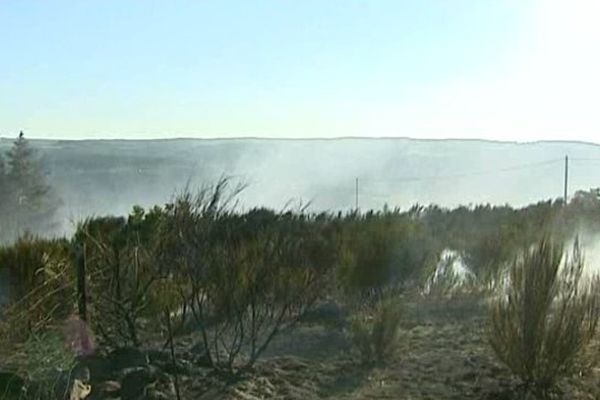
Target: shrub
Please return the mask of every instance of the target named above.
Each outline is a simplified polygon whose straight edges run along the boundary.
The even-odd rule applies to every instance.
[[[151,318],[162,314],[163,303],[172,299],[159,299],[155,296],[167,295],[167,288],[164,284],[156,294],[152,289],[167,277],[159,262],[155,243],[161,216],[161,209],[154,209],[147,213],[139,207],[135,207],[128,218],[107,217],[86,220],[79,225],[74,240],[74,247],[79,251],[78,256],[84,258],[88,285],[87,290],[90,300],[90,319],[93,324],[93,330],[98,333],[103,341],[114,346],[141,346],[140,329],[144,317]],[[160,309],[149,309],[153,305]]]
[[[0,394],[0,399],[52,400],[68,398],[76,367],[75,353],[72,352],[59,330],[50,329],[41,334],[33,334],[24,342],[11,348],[10,354],[4,356],[3,361],[14,372],[14,376],[23,377],[22,388],[18,394],[14,391],[10,393]]]
[[[402,308],[399,298],[388,293],[383,295],[380,299],[376,300],[375,304],[369,304],[368,300],[361,309],[356,310],[352,318],[350,328],[350,338],[355,349],[358,351],[361,361],[366,364],[383,363],[390,360],[397,350],[399,330],[402,314]]]
[[[9,271],[11,295],[11,301],[3,312],[0,322],[0,339],[12,339],[25,340],[30,333],[40,333],[47,326],[64,319],[69,315],[75,302],[75,293],[74,286],[75,278],[73,269],[70,262],[69,246],[66,240],[48,240],[24,236],[10,246],[0,248],[0,268],[5,268]]]
[[[575,243],[571,258],[564,256],[562,248],[546,238],[542,240],[514,261],[508,273],[505,291],[491,304],[491,328],[489,341],[497,357],[513,371],[523,382],[526,390],[542,397],[547,396],[559,377],[570,372],[576,357],[593,336],[598,322],[598,286],[596,280],[582,281],[584,262],[578,243]]]
[[[355,220],[344,221],[344,227],[338,238],[340,259],[338,271],[338,282],[343,293],[350,296],[366,290],[382,288],[388,285],[398,285],[425,278],[427,272],[435,262],[438,254],[437,246],[427,234],[420,222],[409,215],[396,213],[386,214],[368,214]]]
[[[305,215],[290,213],[275,213],[263,210],[254,210],[242,215],[236,213],[228,205],[231,200],[226,181],[221,181],[214,187],[203,190],[198,195],[184,194],[168,207],[165,220],[161,230],[163,259],[179,277],[176,281],[185,283],[179,292],[185,296],[201,334],[201,342],[208,362],[213,367],[233,377],[251,368],[270,343],[275,335],[294,324],[315,302],[327,281],[327,271],[332,262],[322,247],[323,242],[314,239],[321,237],[321,226]]]

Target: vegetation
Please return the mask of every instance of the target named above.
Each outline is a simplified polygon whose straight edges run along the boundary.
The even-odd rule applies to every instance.
[[[70,239],[47,239],[26,234],[0,249],[0,270],[9,271],[12,300],[2,311],[0,331],[2,358],[26,380],[43,380],[49,364],[39,363],[41,375],[29,376],[27,360],[34,360],[42,342],[56,344],[58,331],[69,345],[55,364],[92,353],[97,349],[148,348],[168,338],[164,348],[171,348],[172,365],[180,367],[173,354],[197,353],[196,363],[215,370],[230,381],[249,376],[261,358],[282,332],[291,332],[316,305],[334,302],[342,308],[347,336],[362,365],[391,365],[398,356],[400,322],[411,313],[424,314],[405,305],[404,295],[423,297],[422,305],[433,308],[445,303],[443,314],[477,313],[487,297],[494,298],[490,342],[499,359],[521,378],[530,392],[544,397],[562,375],[567,374],[594,333],[598,316],[595,285],[582,279],[584,261],[578,246],[567,259],[558,243],[566,242],[578,232],[600,233],[600,202],[597,191],[579,192],[567,206],[557,202],[543,202],[520,209],[487,206],[459,207],[453,210],[416,206],[407,211],[389,210],[342,214],[311,214],[302,209],[277,212],[259,208],[242,212],[235,206],[239,188],[224,179],[195,193],[188,190],[178,195],[168,204],[147,209],[135,206],[127,217],[97,217],[81,221]],[[459,259],[468,273],[461,278],[452,267]],[[86,306],[86,315],[76,318],[82,301]],[[77,289],[82,280],[86,286],[85,297]],[[61,328],[72,326],[76,339]],[[195,338],[193,344],[181,338],[187,334]],[[541,232],[549,232],[553,240],[544,239]],[[78,270],[86,272],[78,281]]]
[[[66,318],[71,313],[75,295],[75,274],[72,268],[68,243],[66,240],[51,240],[25,236],[15,242],[12,246],[0,248],[0,268],[8,268],[10,280],[11,295],[15,300],[3,312],[3,317],[0,321],[0,332],[2,337],[26,339],[29,333],[37,334],[43,332],[51,325]]]
[[[375,294],[375,298],[364,300],[360,306],[356,307],[353,313],[350,328],[350,338],[360,357],[361,362],[365,364],[381,364],[394,358],[399,345],[399,332],[402,313],[402,305],[399,297],[394,291],[388,288],[382,292]]]
[[[598,320],[598,285],[595,279],[582,281],[584,261],[577,241],[570,258],[564,255],[562,247],[545,238],[533,247],[527,250],[513,262],[509,272],[506,291],[499,294],[492,307],[491,322],[490,343],[499,359],[524,381],[525,391],[530,391],[542,397],[546,397],[550,390],[554,388],[557,378],[570,372],[580,351],[588,344],[595,332]]]
[[[328,270],[332,268],[331,252],[326,240],[322,240],[323,226],[305,215],[290,213],[276,214],[266,210],[253,210],[242,216],[233,213],[229,206],[228,182],[224,180],[215,186],[204,190],[196,196],[186,193],[179,197],[166,211],[161,236],[164,242],[160,249],[164,257],[172,261],[170,270],[176,275],[182,276],[187,284],[177,288],[185,304],[190,306],[194,319],[202,334],[202,345],[210,365],[231,375],[236,375],[250,368],[264,351],[276,334],[294,324],[319,297],[325,287]],[[245,352],[245,361],[239,362]]]
[[[6,155],[6,162],[0,153],[0,208],[0,243],[8,242],[27,232],[32,232],[42,234],[49,234],[53,232],[56,223],[54,216],[60,202],[46,182],[41,165],[34,150],[21,132],[11,148]]]
[[[346,219],[339,221],[342,227],[338,236],[339,246],[343,255],[339,265],[338,278],[342,291],[347,294],[356,293],[371,289],[380,289],[390,285],[400,285],[420,282],[433,267],[441,250],[435,238],[428,234],[425,227],[419,217],[411,212],[404,213],[397,212],[368,213],[363,216],[351,215]]]
[[[74,259],[85,264],[86,276],[88,284],[87,295],[91,300],[90,309],[90,319],[94,331],[98,333],[105,342],[115,347],[131,345],[140,346],[140,325],[144,316],[156,316],[162,311],[159,307],[152,309],[148,308],[160,293],[153,293],[153,289],[168,274],[158,262],[158,256],[156,252],[156,235],[160,212],[156,210],[147,213],[137,206],[128,218],[101,218],[85,221],[79,225],[73,241]]]
[[[13,349],[8,361],[11,365],[17,366],[15,373],[24,378],[24,384],[18,396],[8,398],[21,399],[44,400],[66,398],[70,390],[68,383],[76,365],[75,354],[68,349],[60,332],[52,330],[39,335],[33,335],[17,349]]]

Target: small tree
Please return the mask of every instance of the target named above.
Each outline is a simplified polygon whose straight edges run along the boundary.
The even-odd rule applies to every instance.
[[[554,386],[559,376],[569,373],[577,356],[594,334],[598,320],[597,280],[581,281],[584,262],[578,243],[575,243],[571,258],[563,257],[563,249],[547,239],[543,239],[513,262],[508,274],[505,291],[493,302],[491,309],[491,328],[489,341],[498,358],[510,368],[523,382],[526,390],[545,397]]]

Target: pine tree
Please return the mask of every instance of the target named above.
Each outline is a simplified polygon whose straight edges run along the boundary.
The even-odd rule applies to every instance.
[[[6,168],[4,158],[0,152],[0,245],[3,241],[7,233],[8,227],[7,217],[8,215],[8,201],[9,197],[10,189],[8,185],[8,180]]]
[[[7,173],[4,158],[2,154],[0,152],[0,213],[4,205],[3,198],[6,194],[7,190],[6,184],[7,186]]]
[[[21,132],[8,153],[8,170],[5,177],[8,196],[6,209],[10,212],[8,227],[12,226],[12,237],[26,232],[39,233],[49,233],[54,225],[54,215],[58,207],[58,203],[43,175],[41,166],[34,150]]]

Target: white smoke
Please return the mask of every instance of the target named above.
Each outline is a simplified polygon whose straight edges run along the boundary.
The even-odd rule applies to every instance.
[[[583,276],[587,278],[600,275],[600,233],[593,232],[588,229],[580,228],[577,234],[568,240],[566,242],[564,247],[565,253],[565,257],[563,261],[572,258],[575,244],[578,241],[583,256],[584,266]]]
[[[441,253],[438,261],[433,272],[427,281],[423,290],[423,294],[428,295],[439,290],[449,292],[454,291],[465,284],[474,280],[475,276],[472,271],[468,268],[460,252],[452,249],[446,248]]]

